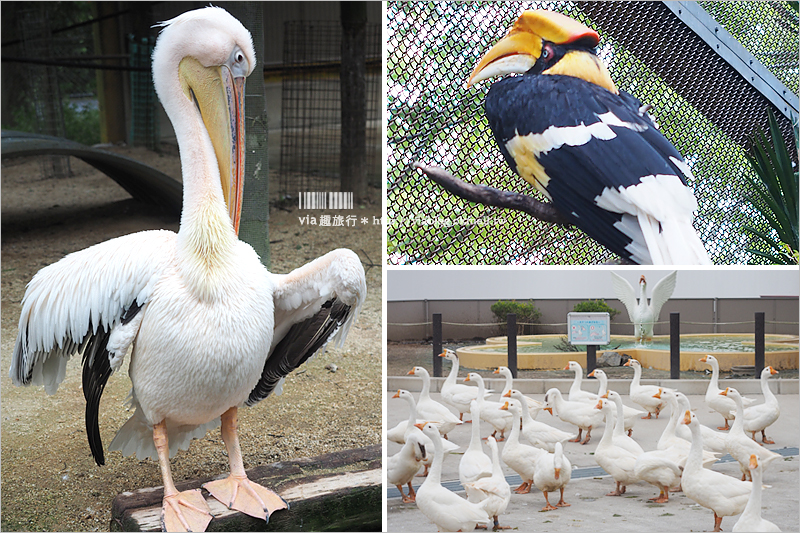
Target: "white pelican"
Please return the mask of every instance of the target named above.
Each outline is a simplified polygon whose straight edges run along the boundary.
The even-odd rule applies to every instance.
[[[634,336],[637,342],[651,341],[653,336],[653,327],[658,318],[662,306],[671,296],[675,288],[677,271],[673,271],[658,282],[653,289],[649,305],[646,293],[646,280],[643,274],[639,280],[640,292],[638,302],[633,288],[629,282],[615,273],[611,272],[614,291],[619,299],[625,306],[631,321],[634,325]]]
[[[171,477],[169,458],[219,423],[230,461],[230,477],[203,485],[213,496],[229,507],[269,521],[269,514],[287,505],[277,494],[247,480],[237,435],[237,410],[240,405],[253,405],[281,387],[283,378],[332,340],[342,343],[366,296],[365,274],[359,258],[350,250],[335,250],[286,275],[270,274],[251,247],[237,238],[244,170],[244,81],[257,65],[250,33],[224,9],[209,7],[188,12],[165,23],[152,57],[155,89],[174,127],[179,144],[183,176],[183,208],[179,232],[146,231],[110,240],[74,253],[39,271],[29,283],[24,298],[10,374],[15,385],[41,384],[52,395],[64,377],[66,362],[74,353],[83,350],[83,389],[86,400],[86,427],[91,451],[98,465],[105,462],[98,424],[99,400],[109,376],[120,367],[129,347],[133,346],[129,368],[134,414],[117,433],[109,449],[159,459],[164,485],[161,526],[168,531],[203,531],[212,517],[199,489],[178,493]]]

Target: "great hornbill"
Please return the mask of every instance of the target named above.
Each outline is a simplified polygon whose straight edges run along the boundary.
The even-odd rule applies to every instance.
[[[501,151],[511,169],[545,195],[558,210],[592,238],[623,258],[641,264],[712,264],[692,225],[693,213],[698,208],[695,196],[686,185],[686,178],[693,180],[690,169],[674,146],[659,131],[639,100],[616,87],[606,67],[594,53],[600,37],[598,33],[579,22],[558,13],[542,10],[529,10],[522,14],[503,38],[485,54],[472,73],[468,85],[493,77],[514,73],[523,75],[508,76],[492,84],[485,100],[486,116]]]

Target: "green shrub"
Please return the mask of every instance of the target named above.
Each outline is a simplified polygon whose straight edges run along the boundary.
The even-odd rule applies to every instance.
[[[612,321],[616,315],[620,313],[620,311],[609,306],[604,300],[600,299],[601,300],[592,300],[581,302],[575,305],[572,312],[608,312]]]
[[[536,308],[531,301],[524,303],[520,303],[514,300],[508,301],[499,300],[490,307],[500,325],[502,334],[506,333],[505,325],[508,313],[515,313],[517,316],[517,333],[522,335],[525,322],[529,324],[538,322],[541,317],[541,311]]]

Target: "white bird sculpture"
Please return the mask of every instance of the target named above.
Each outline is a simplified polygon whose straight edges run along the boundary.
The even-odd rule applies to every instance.
[[[200,490],[178,492],[171,477],[170,457],[219,424],[230,462],[231,475],[203,486],[226,506],[266,520],[273,511],[287,507],[280,496],[246,479],[237,431],[238,407],[257,403],[282,386],[284,377],[331,341],[342,343],[366,296],[365,272],[357,255],[348,250],[335,250],[285,275],[271,274],[251,247],[238,239],[244,171],[244,82],[257,66],[251,36],[242,24],[221,8],[209,7],[185,13],[164,23],[152,58],[155,89],[174,127],[180,150],[183,178],[183,207],[179,232],[145,231],[113,239],[71,254],[36,273],[24,296],[10,373],[14,385],[42,385],[52,395],[64,378],[67,359],[83,350],[83,389],[86,400],[86,426],[91,451],[98,465],[105,461],[98,423],[99,401],[107,380],[120,367],[129,348],[133,346],[129,369],[134,413],[114,437],[109,449],[158,459],[163,478],[162,528],[171,531],[204,531],[212,517]]]
[[[640,290],[638,302],[633,288],[629,282],[612,271],[612,285],[618,298],[625,306],[630,320],[634,325],[634,335],[636,342],[651,341],[653,336],[653,327],[658,318],[662,306],[673,294],[676,284],[677,271],[673,271],[658,282],[653,289],[649,305],[646,293],[646,280],[644,274],[640,278],[639,284]]]

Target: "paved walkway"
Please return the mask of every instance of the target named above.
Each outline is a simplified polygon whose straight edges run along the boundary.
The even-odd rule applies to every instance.
[[[574,468],[572,479],[565,492],[565,500],[572,506],[548,512],[539,512],[545,502],[540,491],[522,495],[512,494],[511,503],[499,523],[524,531],[571,531],[578,529],[600,531],[647,531],[656,528],[660,531],[712,531],[714,518],[711,511],[696,504],[681,493],[673,493],[666,504],[651,504],[646,500],[658,494],[658,490],[647,484],[629,486],[625,497],[606,497],[606,493],[614,489],[614,483],[596,463],[593,455],[604,428],[597,428],[587,446],[568,442],[565,450]],[[800,487],[798,448],[800,441],[800,397],[796,394],[780,394],[781,417],[766,433],[776,444],[767,446],[785,456],[771,464],[764,476],[764,483],[772,487],[763,491],[762,516],[778,525],[784,531],[800,531],[800,507],[797,499]],[[403,504],[395,487],[388,487],[388,531],[436,531],[435,526],[412,504]],[[632,436],[647,450],[654,449],[669,417],[669,410],[656,420],[638,420]],[[690,395],[689,400],[701,423],[714,427],[722,423],[722,417],[707,408],[702,395]],[[445,459],[442,481],[452,490],[460,491],[457,472],[461,454],[452,454]],[[389,395],[387,425],[389,429],[408,416],[407,403]],[[740,474],[739,465],[727,455],[714,465],[713,469],[738,478]],[[470,438],[470,425],[457,427],[450,435],[450,440],[466,449]],[[571,426],[543,411],[536,419],[565,430],[574,431]],[[504,466],[504,470],[513,490],[520,482],[516,473]],[[730,531],[738,517],[725,517],[722,523],[723,530]],[[396,454],[400,446],[390,441],[387,446],[388,455]],[[483,423],[481,434],[485,436],[491,433],[489,426]],[[762,402],[762,395],[748,392],[748,396]],[[543,394],[529,394],[535,398],[543,401]],[[635,406],[624,396],[624,404]],[[438,400],[438,394],[431,395]]]

